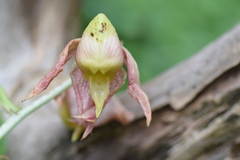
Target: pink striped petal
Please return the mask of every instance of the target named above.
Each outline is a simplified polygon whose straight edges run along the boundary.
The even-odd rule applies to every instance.
[[[141,90],[140,86],[140,82],[139,77],[138,67],[130,52],[125,48],[123,46],[123,51],[125,55],[125,62],[127,67],[128,73],[128,80],[129,82],[127,91],[132,98],[139,103],[143,110],[146,117],[146,121],[148,127],[149,126],[151,121],[151,113],[152,115],[150,104],[148,98],[145,93]]]
[[[87,123],[86,128],[81,139],[82,141],[84,139],[90,134],[94,127],[94,123],[89,122],[85,122]]]
[[[23,100],[24,101],[33,97],[37,95],[46,89],[50,83],[63,69],[64,65],[72,56],[76,54],[76,50],[78,45],[80,41],[80,39],[75,39],[71,41],[70,41],[64,49],[62,53],[60,55],[57,62],[52,70],[46,75],[40,81],[35,87],[32,91],[28,96],[28,97]]]
[[[126,73],[124,69],[122,67],[116,74],[114,77],[114,78],[110,83],[110,88],[109,86],[110,93],[108,97],[105,102],[105,103],[104,107],[105,106],[116,92],[124,85],[126,77]]]
[[[82,73],[78,67],[75,67],[73,71],[71,73],[71,77],[74,90],[76,97],[77,104],[79,115],[81,115],[85,113],[87,111],[93,107],[94,107],[94,103],[91,97],[90,98],[89,89],[89,83],[87,79],[85,79]]]

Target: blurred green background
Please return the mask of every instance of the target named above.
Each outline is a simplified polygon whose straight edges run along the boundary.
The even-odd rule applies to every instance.
[[[240,19],[240,0],[203,0],[199,1],[191,0],[136,0],[103,0],[99,1],[95,0],[83,0],[80,9],[82,29],[84,29],[94,16],[95,17],[98,13],[104,13],[109,18],[119,34],[120,39],[124,42],[124,46],[131,52],[137,62],[138,63],[141,75],[141,81],[145,82],[150,79],[161,73],[167,69],[191,56],[202,48],[238,23]],[[5,139],[0,141],[0,155],[5,153],[6,143]]]
[[[85,28],[91,19],[101,12],[107,15],[107,16],[115,27],[119,35],[120,39],[124,42],[124,46],[131,52],[138,64],[141,76],[141,81],[144,82],[152,78],[181,61],[189,57],[201,49],[238,23],[240,19],[240,0],[203,0],[199,1],[179,0],[105,0],[98,1],[94,0],[86,0],[82,2],[81,11],[83,23],[82,28]]]

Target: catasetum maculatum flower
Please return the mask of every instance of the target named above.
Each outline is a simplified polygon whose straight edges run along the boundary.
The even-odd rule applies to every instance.
[[[76,64],[71,74],[71,76],[73,87],[76,97],[78,111],[78,115],[73,118],[79,118],[87,123],[85,132],[82,138],[84,138],[93,130],[94,123],[101,114],[102,110],[112,97],[122,86],[125,82],[126,74],[128,77],[128,88],[127,92],[140,104],[145,114],[147,126],[149,126],[151,119],[151,110],[148,98],[144,92],[140,88],[139,74],[137,64],[128,50],[122,46],[115,29],[107,17],[103,14],[98,14],[88,25],[80,39],[75,39],[69,42],[59,57],[59,58],[53,69],[38,83],[30,94],[26,99],[28,99],[38,94],[47,88],[50,83],[63,69],[64,64],[72,57],[75,57]],[[127,69],[127,74],[122,67],[125,62]]]

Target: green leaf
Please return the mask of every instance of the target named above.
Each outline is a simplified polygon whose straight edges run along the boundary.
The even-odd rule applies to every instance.
[[[0,88],[0,106],[4,108],[4,110],[10,114],[16,113],[22,109],[20,108],[13,103],[11,101],[5,91],[1,85]]]

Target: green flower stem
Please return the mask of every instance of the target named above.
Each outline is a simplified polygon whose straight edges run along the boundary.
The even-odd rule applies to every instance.
[[[13,115],[7,119],[4,123],[0,128],[0,139],[1,139],[7,134],[22,120],[27,116],[42,106],[47,103],[51,100],[70,87],[72,83],[71,84],[71,79],[66,80],[64,83],[50,91],[49,93],[41,97],[35,101],[31,104],[27,106],[22,109],[15,115]]]

